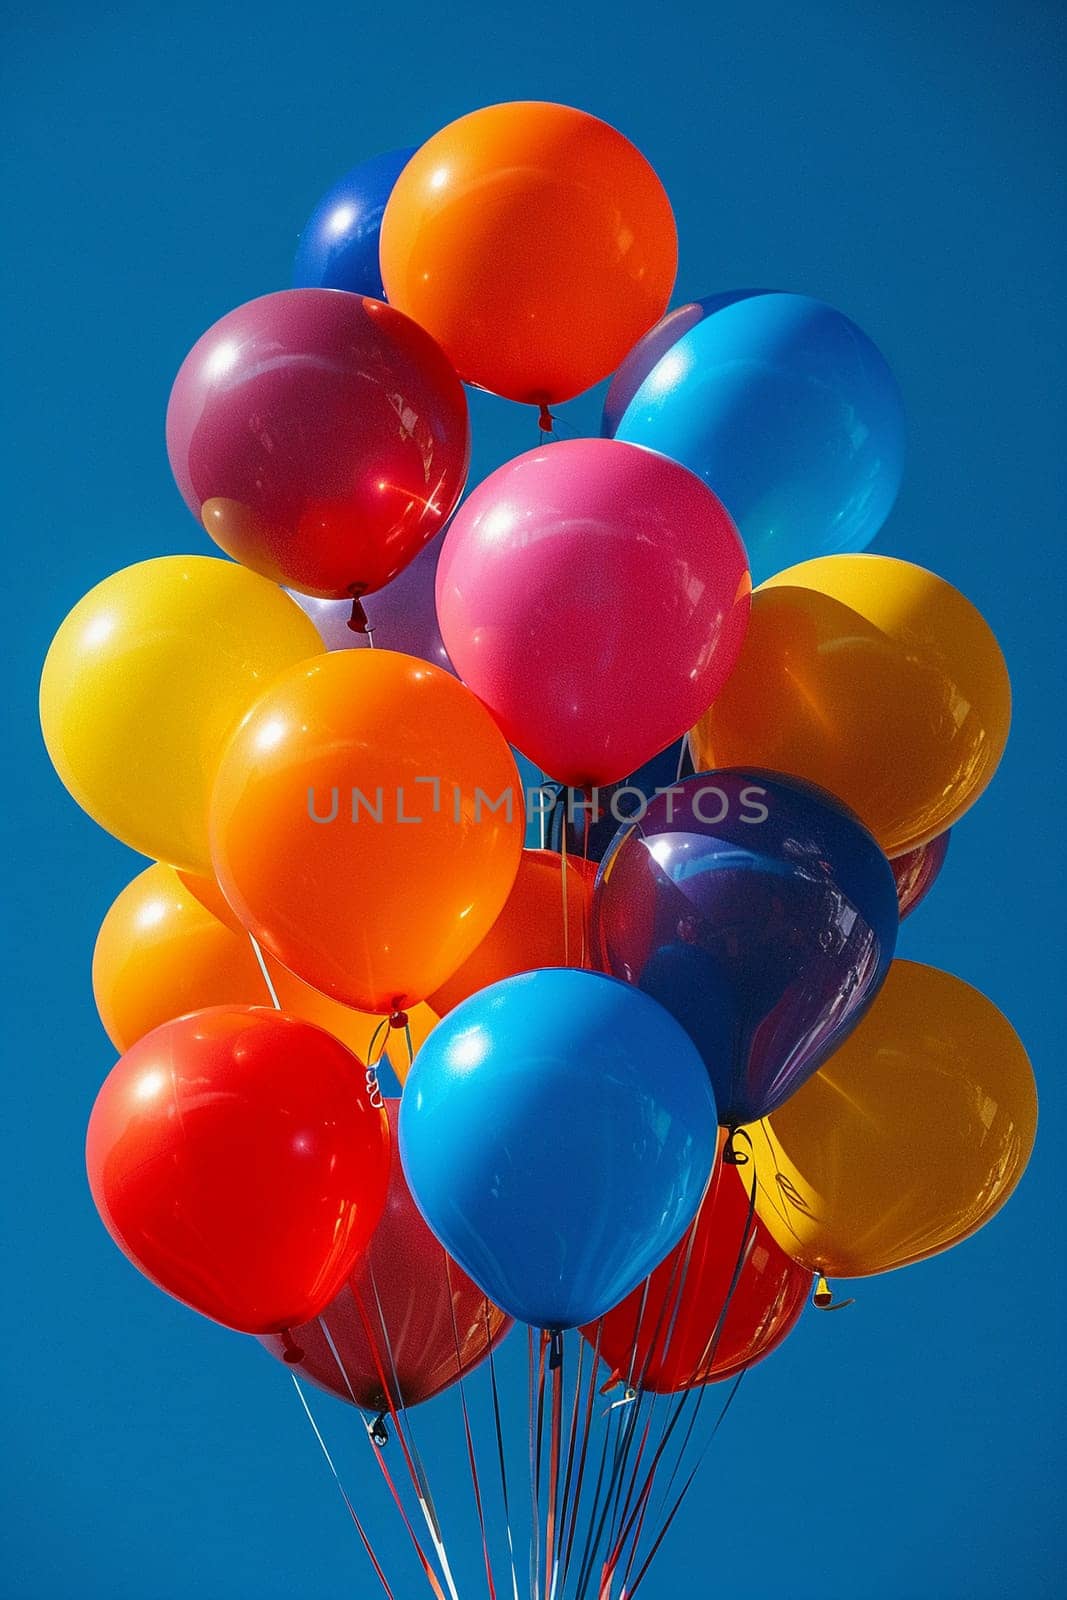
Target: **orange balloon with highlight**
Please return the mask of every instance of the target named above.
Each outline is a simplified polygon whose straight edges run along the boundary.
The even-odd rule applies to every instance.
[[[508,902],[480,945],[450,979],[430,997],[429,1004],[440,1018],[469,996],[505,978],[541,968],[589,965],[589,917],[597,864],[548,850],[524,849]]]
[[[240,927],[214,881],[158,864],[144,870],[121,891],[106,914],[97,937],[92,966],[93,991],[101,1021],[114,1046],[122,1053],[163,1022],[217,1005],[269,1005],[271,997],[247,932]],[[282,1009],[331,1033],[363,1061],[372,1060],[371,1043],[383,1018],[341,1005],[302,982],[271,957],[263,957]],[[417,1050],[438,1019],[428,1007],[418,1004],[409,1013],[413,1050]],[[389,1063],[402,1082],[407,1073],[407,1042],[388,1038]],[[377,1058],[383,1041],[379,1034],[373,1058]]]
[[[503,908],[517,873],[524,828],[524,802],[519,775],[508,744],[483,704],[459,680],[420,659],[382,649],[328,653],[279,676],[249,711],[222,757],[212,799],[211,834],[215,875],[230,906],[267,951],[309,984],[345,1004],[385,1015],[404,1010],[431,994],[473,953]]]
[[[385,209],[380,236],[381,269],[388,300],[434,336],[464,380],[512,400],[543,405],[566,401],[609,375],[666,310],[678,267],[677,233],[669,199],[655,171],[635,146],[606,122],[574,108],[543,102],[513,102],[477,110],[446,126],[419,149],[400,175]]]

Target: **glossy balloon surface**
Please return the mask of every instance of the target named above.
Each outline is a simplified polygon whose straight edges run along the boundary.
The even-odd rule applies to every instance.
[[[101,1021],[112,1043],[122,1052],[163,1022],[216,1005],[266,1005],[272,1001],[249,935],[236,920],[214,882],[158,864],[146,869],[121,891],[102,922],[94,952],[92,972],[94,994]],[[340,1004],[298,979],[270,955],[264,956],[270,980],[283,1010],[328,1031],[366,1062],[382,1018]],[[438,1020],[428,1007],[416,1004],[407,1015],[415,1050]],[[390,1034],[387,1045],[391,1067],[403,1082],[408,1061],[406,1040]],[[375,1059],[383,1041],[378,1033]]]
[[[481,484],[465,502],[446,535],[437,574],[437,608],[442,634],[455,668],[491,710],[511,743],[552,778],[577,788],[607,784],[629,775],[684,732],[719,693],[741,649],[749,612],[749,580],[744,550],[723,507],[696,477],[661,455],[613,441],[588,439],[553,443],[508,462]]]
[[[331,653],[278,679],[245,719],[224,755],[211,806],[215,874],[230,905],[267,950],[304,980],[344,1003],[386,1013],[423,999],[441,985],[475,949],[501,911],[513,884],[523,844],[523,798],[510,749],[486,710],[457,679],[426,663],[388,650]]]
[[[408,148],[379,154],[355,166],[320,199],[302,231],[294,265],[294,287],[342,290],[381,301],[385,299],[379,259],[379,238],[383,214],[392,189],[416,149]]]
[[[804,563],[763,583],[754,594],[749,630],[735,670],[721,694],[693,731],[695,758],[701,767],[753,765],[806,779],[828,790],[858,814],[890,857],[906,853],[946,830],[975,802],[992,777],[1005,746],[1011,715],[1011,690],[1003,657],[988,623],[958,590],[925,569],[888,556],[838,555]]]
[[[294,1346],[304,1353],[295,1370],[322,1388],[375,1414],[415,1405],[441,1392],[479,1364],[510,1330],[512,1323],[449,1258],[418,1212],[405,1180],[395,1140],[399,1100],[385,1102],[392,1137],[389,1186],[383,1213],[367,1248],[346,1284],[317,1320],[295,1327],[288,1337],[261,1335],[262,1344],[283,1362]]]
[[[520,101],[478,110],[448,125],[422,146],[396,183],[381,226],[381,267],[388,298],[435,336],[463,379],[510,399],[537,404],[567,400],[607,376],[666,309],[677,268],[677,236],[670,202],[654,170],[634,146],[607,123],[568,106]]]
[[[469,425],[463,388],[440,349],[422,328],[381,302],[332,290],[302,288],[270,294],[233,310],[210,328],[188,354],[173,385],[167,415],[167,445],[175,480],[192,513],[227,554],[271,579],[313,595],[340,598],[382,588],[442,528],[462,493],[469,461]]]
[[[891,864],[896,882],[901,921],[910,915],[926,897],[938,879],[947,856],[951,834],[947,831],[915,849],[894,859]]]
[[[520,1320],[550,1329],[587,1323],[619,1302],[670,1250],[695,1215],[716,1155],[716,1112],[708,1077],[685,1031],[646,996],[601,974],[559,968],[512,977],[466,1000],[439,1024],[420,1052],[404,1087],[399,1146],[415,1201],[438,1238],[493,1300]]]
[[[888,1271],[949,1248],[982,1227],[1008,1199],[1026,1167],[1036,1132],[1037,1100],[1032,1070],[1021,1042],[1008,1021],[986,997],[957,978],[927,966],[897,960],[874,1006],[849,1039],[796,1095],[752,1132],[758,1181],[757,1209],[782,1248],[807,1269],[835,1277],[855,1277]]]
[[[795,1264],[756,1216],[749,1227],[750,1197],[744,1182],[748,1170],[723,1163],[717,1168],[694,1224],[650,1277],[605,1317],[581,1330],[622,1383],[657,1393],[671,1393],[730,1378],[762,1360],[782,1343],[798,1321],[811,1290],[811,1274]]]
[[[386,1199],[390,1136],[385,1114],[370,1105],[361,1064],[344,1046],[317,1027],[271,1009],[220,1006],[166,1024],[144,1037],[123,1056],[100,1089],[89,1123],[85,1155],[94,1202],[115,1242],[149,1280],[202,1313],[242,1332],[279,1331],[317,1315],[335,1295],[376,1226]]]
[[[229,562],[202,556],[167,556],[142,562],[109,576],[78,602],[60,627],[45,659],[40,688],[40,716],[46,747],[59,776],[76,801],[98,823],[134,849],[194,871],[210,871],[207,830],[210,790],[226,742],[253,701],[283,669],[323,651],[318,633],[292,600],[263,578]]]
[[[744,539],[756,583],[799,561],[834,552],[863,549],[874,538],[894,503],[902,475],[905,445],[904,409],[896,380],[878,349],[856,324],[832,307],[804,295],[751,291],[710,297],[672,311],[630,354],[612,383],[605,406],[605,431],[611,436],[662,451],[700,475],[727,507]]]
[[[593,949],[605,968],[651,995],[685,1026],[701,1052],[712,1081],[721,1120],[732,1127],[766,1114],[795,1091],[859,1019],[878,991],[892,958],[898,924],[895,886],[889,865],[867,830],[829,795],[771,774],[748,770],[697,774],[652,801],[642,819],[624,827],[603,863],[594,896]]]

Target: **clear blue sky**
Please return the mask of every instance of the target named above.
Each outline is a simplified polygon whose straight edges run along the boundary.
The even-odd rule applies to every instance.
[[[675,204],[683,247],[677,299],[750,284],[803,290],[838,304],[870,332],[897,371],[910,415],[910,460],[902,496],[876,547],[931,566],[967,591],[997,629],[1013,672],[1018,708],[1009,752],[992,790],[959,829],[941,885],[903,932],[901,954],[947,967],[992,995],[1029,1043],[1043,1099],[1037,1152],[1017,1197],[982,1235],[952,1254],[859,1287],[857,1306],[836,1316],[807,1315],[786,1348],[749,1378],[666,1550],[648,1600],[740,1587],[753,1599],[1053,1596],[1060,1565],[1053,1503],[1062,1475],[1063,1166],[1061,789],[1064,311],[1062,51],[1054,4],[765,3],[403,4],[56,5],[43,0],[7,23],[3,130],[9,150],[2,304],[10,323],[4,381],[8,759],[7,1064],[0,1121],[5,1246],[4,1472],[10,1506],[5,1591],[28,1600],[245,1600],[371,1595],[373,1582],[282,1371],[246,1342],[193,1316],[146,1285],[111,1246],[90,1206],[82,1165],[83,1124],[112,1055],[92,1010],[88,963],[99,919],[140,863],[77,812],[48,769],[35,724],[36,675],[51,633],[73,601],[107,572],[153,554],[207,548],[170,482],[162,433],[168,385],[189,344],[236,303],[287,284],[296,232],[321,190],[362,155],[419,141],[458,113],[495,100],[541,96],[581,105],[622,127],[658,167]],[[536,442],[531,415],[477,398],[475,476]],[[349,1413],[324,1400],[321,1418],[375,1526],[385,1517]],[[588,397],[563,412],[571,429],[595,431],[598,405]]]

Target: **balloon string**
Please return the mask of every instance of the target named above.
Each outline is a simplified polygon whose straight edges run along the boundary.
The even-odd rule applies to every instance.
[[[679,746],[679,750],[675,781],[676,785],[680,783],[682,779],[682,775],[686,762],[686,758],[689,751],[689,734],[687,733],[682,735]]]
[[[577,1473],[571,1510],[563,1568],[562,1586],[565,1591],[581,1504],[581,1496],[585,1473],[595,1401],[597,1370],[599,1360],[603,1321],[602,1316],[598,1321],[594,1348],[592,1356],[582,1430]]]
[[[565,1559],[569,1499],[577,1445],[578,1421],[580,1415],[586,1341],[579,1335],[577,1339],[577,1354],[575,1384],[570,1407],[570,1417],[568,1429],[568,1448],[563,1482],[559,1529],[559,1548]],[[565,1585],[565,1567],[562,1581]]]
[[[376,1574],[389,1600],[395,1600],[394,1592],[390,1586],[365,1530],[344,1487],[331,1456],[295,1374],[291,1374],[293,1384],[306,1416],[318,1442],[333,1478]]]
[[[568,851],[567,820],[565,814],[561,839],[561,873],[564,961],[564,966],[570,966],[568,899],[567,893],[568,883]]]
[[[581,967],[592,967],[591,936],[590,916],[591,912],[591,898],[586,891],[586,885],[588,874],[590,834],[590,807],[584,809],[584,822],[582,855],[584,871],[581,886],[582,928],[582,946]],[[587,794],[592,805],[592,789]]]
[[[485,1300],[486,1338],[498,1456],[498,1460],[513,1589],[513,1600],[519,1600],[519,1594],[510,1509],[504,1442],[495,1359],[489,1323],[489,1301]]]
[[[496,1600],[496,1592],[488,1543],[482,1498],[463,1376],[463,1362],[456,1317],[450,1258],[442,1246],[449,1296],[449,1302],[457,1368],[457,1386],[459,1391],[467,1452],[485,1567],[490,1600]]]
[[[282,1010],[277,992],[269,973],[261,947],[250,931],[248,936],[270,997],[272,1006],[278,1010]]]
[[[548,1485],[545,1542],[545,1580],[547,1600],[552,1600],[555,1593],[557,1564],[556,1532],[559,1515],[560,1464],[562,1429],[563,1373],[563,1335],[557,1331],[551,1335],[549,1367],[550,1371],[551,1407]]]
[[[543,1346],[539,1353],[536,1366],[534,1352],[534,1329],[528,1326],[529,1408],[530,1483],[531,1501],[530,1568],[530,1591],[532,1600],[540,1600],[540,1575],[539,1571],[540,1541],[539,1481],[541,1456],[541,1434],[543,1422],[543,1393],[544,1375]]]

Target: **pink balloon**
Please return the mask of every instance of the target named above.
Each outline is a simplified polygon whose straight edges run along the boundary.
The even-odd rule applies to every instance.
[[[478,487],[458,512],[444,540],[435,594],[442,637],[458,674],[488,706],[509,741],[553,778],[576,789],[600,786],[625,778],[692,726],[712,703],[735,663],[747,625],[751,587],[744,547],[724,507],[699,478],[665,456],[616,440],[584,439],[549,443],[502,466]]]

